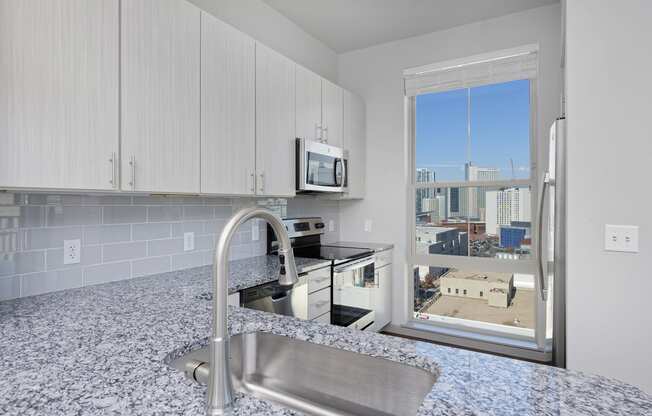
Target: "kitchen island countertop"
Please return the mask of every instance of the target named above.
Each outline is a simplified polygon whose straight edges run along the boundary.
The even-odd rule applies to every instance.
[[[0,415],[204,415],[205,387],[187,381],[182,374],[169,366],[170,361],[190,350],[204,346],[210,331],[211,303],[201,295],[211,290],[211,268],[204,267],[0,302]],[[511,359],[296,319],[242,308],[229,307],[229,329],[231,333],[263,331],[388,359],[423,368],[440,376],[418,411],[421,415],[652,415],[652,398],[636,387],[610,379]],[[293,415],[298,413],[277,405],[238,393],[233,415]]]

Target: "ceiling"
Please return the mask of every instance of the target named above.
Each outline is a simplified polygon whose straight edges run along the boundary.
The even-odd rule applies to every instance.
[[[307,32],[324,43],[336,52],[341,53],[374,45],[449,28],[559,2],[559,0],[262,0],[294,22]]]

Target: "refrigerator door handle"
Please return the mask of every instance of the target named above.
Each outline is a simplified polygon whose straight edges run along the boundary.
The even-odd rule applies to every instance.
[[[537,240],[537,250],[539,277],[539,288],[542,301],[547,301],[547,288],[545,282],[546,281],[544,273],[543,258],[543,214],[545,205],[547,188],[553,184],[548,171],[544,175],[541,186],[541,192],[539,200]]]

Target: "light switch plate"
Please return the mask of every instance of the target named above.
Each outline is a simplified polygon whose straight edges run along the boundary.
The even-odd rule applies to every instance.
[[[74,240],[64,240],[64,249],[63,251],[64,255],[63,264],[76,264],[80,263],[81,259],[81,244],[79,238]]]
[[[635,253],[639,252],[639,227],[630,225],[615,225],[605,224],[605,250],[609,251],[626,252],[630,252]]]
[[[195,246],[194,236],[194,232],[185,232],[184,235],[184,251],[189,251],[194,250]]]
[[[330,232],[334,232],[335,230],[335,225],[334,220],[330,219],[328,223],[328,231]]]
[[[370,219],[366,219],[364,222],[364,231],[367,232],[371,232],[372,230],[372,220]]]

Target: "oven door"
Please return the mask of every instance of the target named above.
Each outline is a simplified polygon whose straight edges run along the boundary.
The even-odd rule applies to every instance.
[[[350,315],[355,312],[358,323],[370,321],[358,329],[366,328],[373,322],[374,316],[373,306],[375,297],[377,296],[378,286],[377,276],[375,272],[375,261],[373,255],[351,263],[335,266],[333,273],[333,304],[334,316],[336,316],[338,310],[343,310],[342,315]],[[354,322],[350,317],[341,322],[332,322],[337,325],[350,326],[349,321]]]
[[[304,139],[297,139],[296,144],[297,163],[296,172],[296,182],[298,191],[309,192],[342,192],[346,191],[347,180],[346,176],[347,164],[346,152],[340,148]]]

